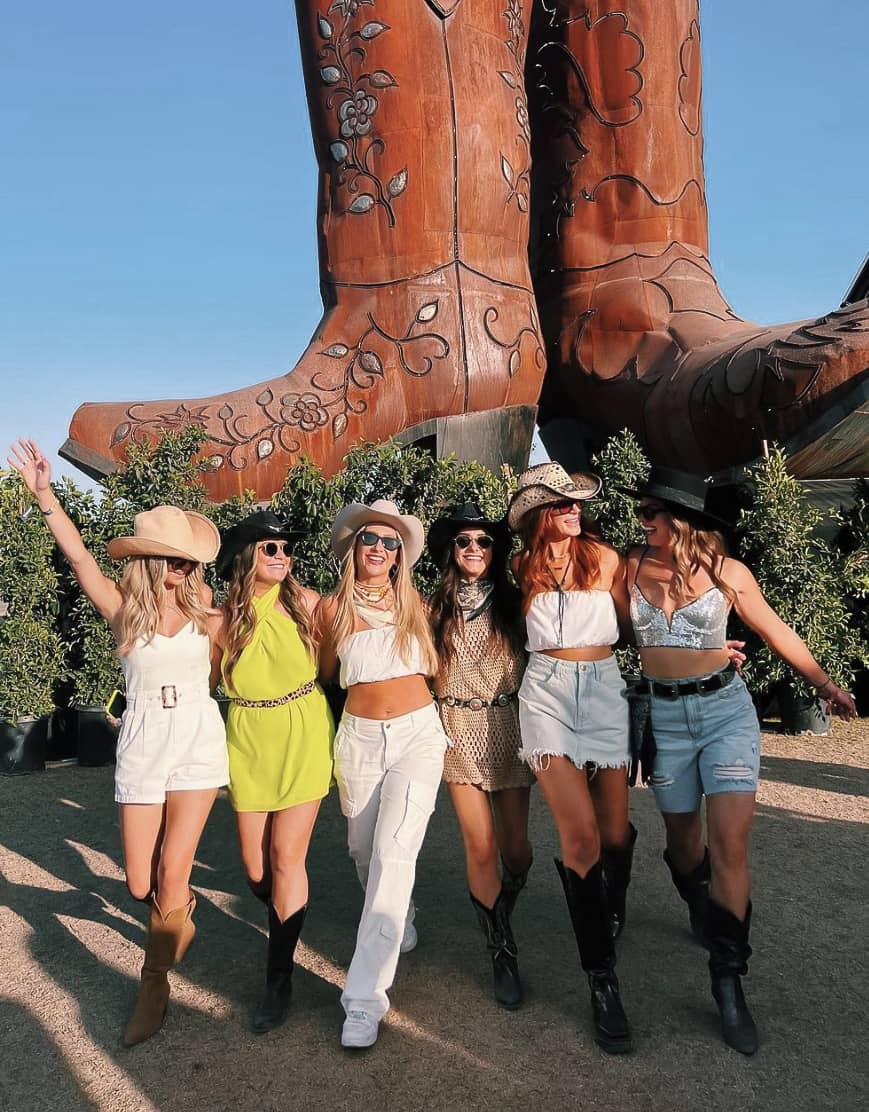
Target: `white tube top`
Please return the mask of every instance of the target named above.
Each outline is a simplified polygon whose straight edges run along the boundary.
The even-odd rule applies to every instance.
[[[368,683],[426,673],[418,643],[414,641],[412,645],[411,659],[407,662],[397,651],[394,625],[362,630],[353,633],[341,645],[338,652],[340,663],[340,687],[345,688],[360,683]]]
[[[609,591],[597,590],[542,591],[533,597],[526,619],[528,652],[562,648],[584,648],[596,646],[610,646],[618,642],[619,632],[614,603]],[[560,597],[563,610],[559,621],[559,605]]]
[[[210,640],[207,634],[198,633],[192,621],[171,637],[157,633],[148,644],[141,637],[127,655],[120,658],[125,678],[127,702],[131,702],[139,696],[159,693],[163,687],[173,687],[191,694],[195,693],[209,699],[210,658]]]

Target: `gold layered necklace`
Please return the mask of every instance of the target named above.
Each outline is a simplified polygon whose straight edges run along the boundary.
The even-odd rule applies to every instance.
[[[371,604],[375,604],[383,601],[386,596],[393,591],[392,583],[388,581],[382,585],[368,586],[357,581],[354,585],[354,593],[359,599]]]
[[[393,588],[391,582],[381,585],[369,586],[356,582],[353,589],[353,603],[356,613],[367,625],[376,628],[395,624],[395,601]]]

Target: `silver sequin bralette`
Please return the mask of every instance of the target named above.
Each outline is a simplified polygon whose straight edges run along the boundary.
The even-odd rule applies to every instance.
[[[663,610],[651,604],[635,582],[631,590],[630,605],[632,622],[638,648],[665,647],[709,650],[723,648],[725,644],[727,619],[730,607],[726,598],[718,587],[712,587],[688,603],[675,609],[669,624]]]

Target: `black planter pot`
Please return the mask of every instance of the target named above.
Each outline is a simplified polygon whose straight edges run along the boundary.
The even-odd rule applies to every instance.
[[[0,772],[7,774],[32,772],[44,770],[45,766],[50,715],[45,715],[40,717],[24,716],[14,722],[7,720],[0,720]]]
[[[57,761],[75,759],[77,752],[77,714],[75,708],[69,707],[58,707],[51,715],[48,729],[47,748],[46,756],[48,761]]]
[[[794,735],[805,734],[824,736],[831,732],[832,716],[826,711],[825,706],[819,699],[802,695],[787,687],[780,690],[778,699],[782,728],[785,733]]]
[[[103,706],[77,707],[77,757],[79,766],[96,767],[114,762],[119,729],[108,716]]]

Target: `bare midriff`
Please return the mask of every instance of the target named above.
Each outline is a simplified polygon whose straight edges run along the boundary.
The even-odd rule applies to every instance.
[[[643,674],[652,678],[667,680],[689,678],[707,675],[723,668],[728,664],[729,656],[727,649],[712,649],[706,650],[668,647],[641,648],[640,653]]]
[[[606,659],[612,655],[612,648],[608,646],[588,646],[580,648],[556,648],[540,650],[543,654],[557,659],[569,661],[598,661]]]
[[[345,709],[348,714],[376,720],[388,720],[432,705],[432,696],[425,678],[419,674],[372,682],[355,684],[348,688]]]

